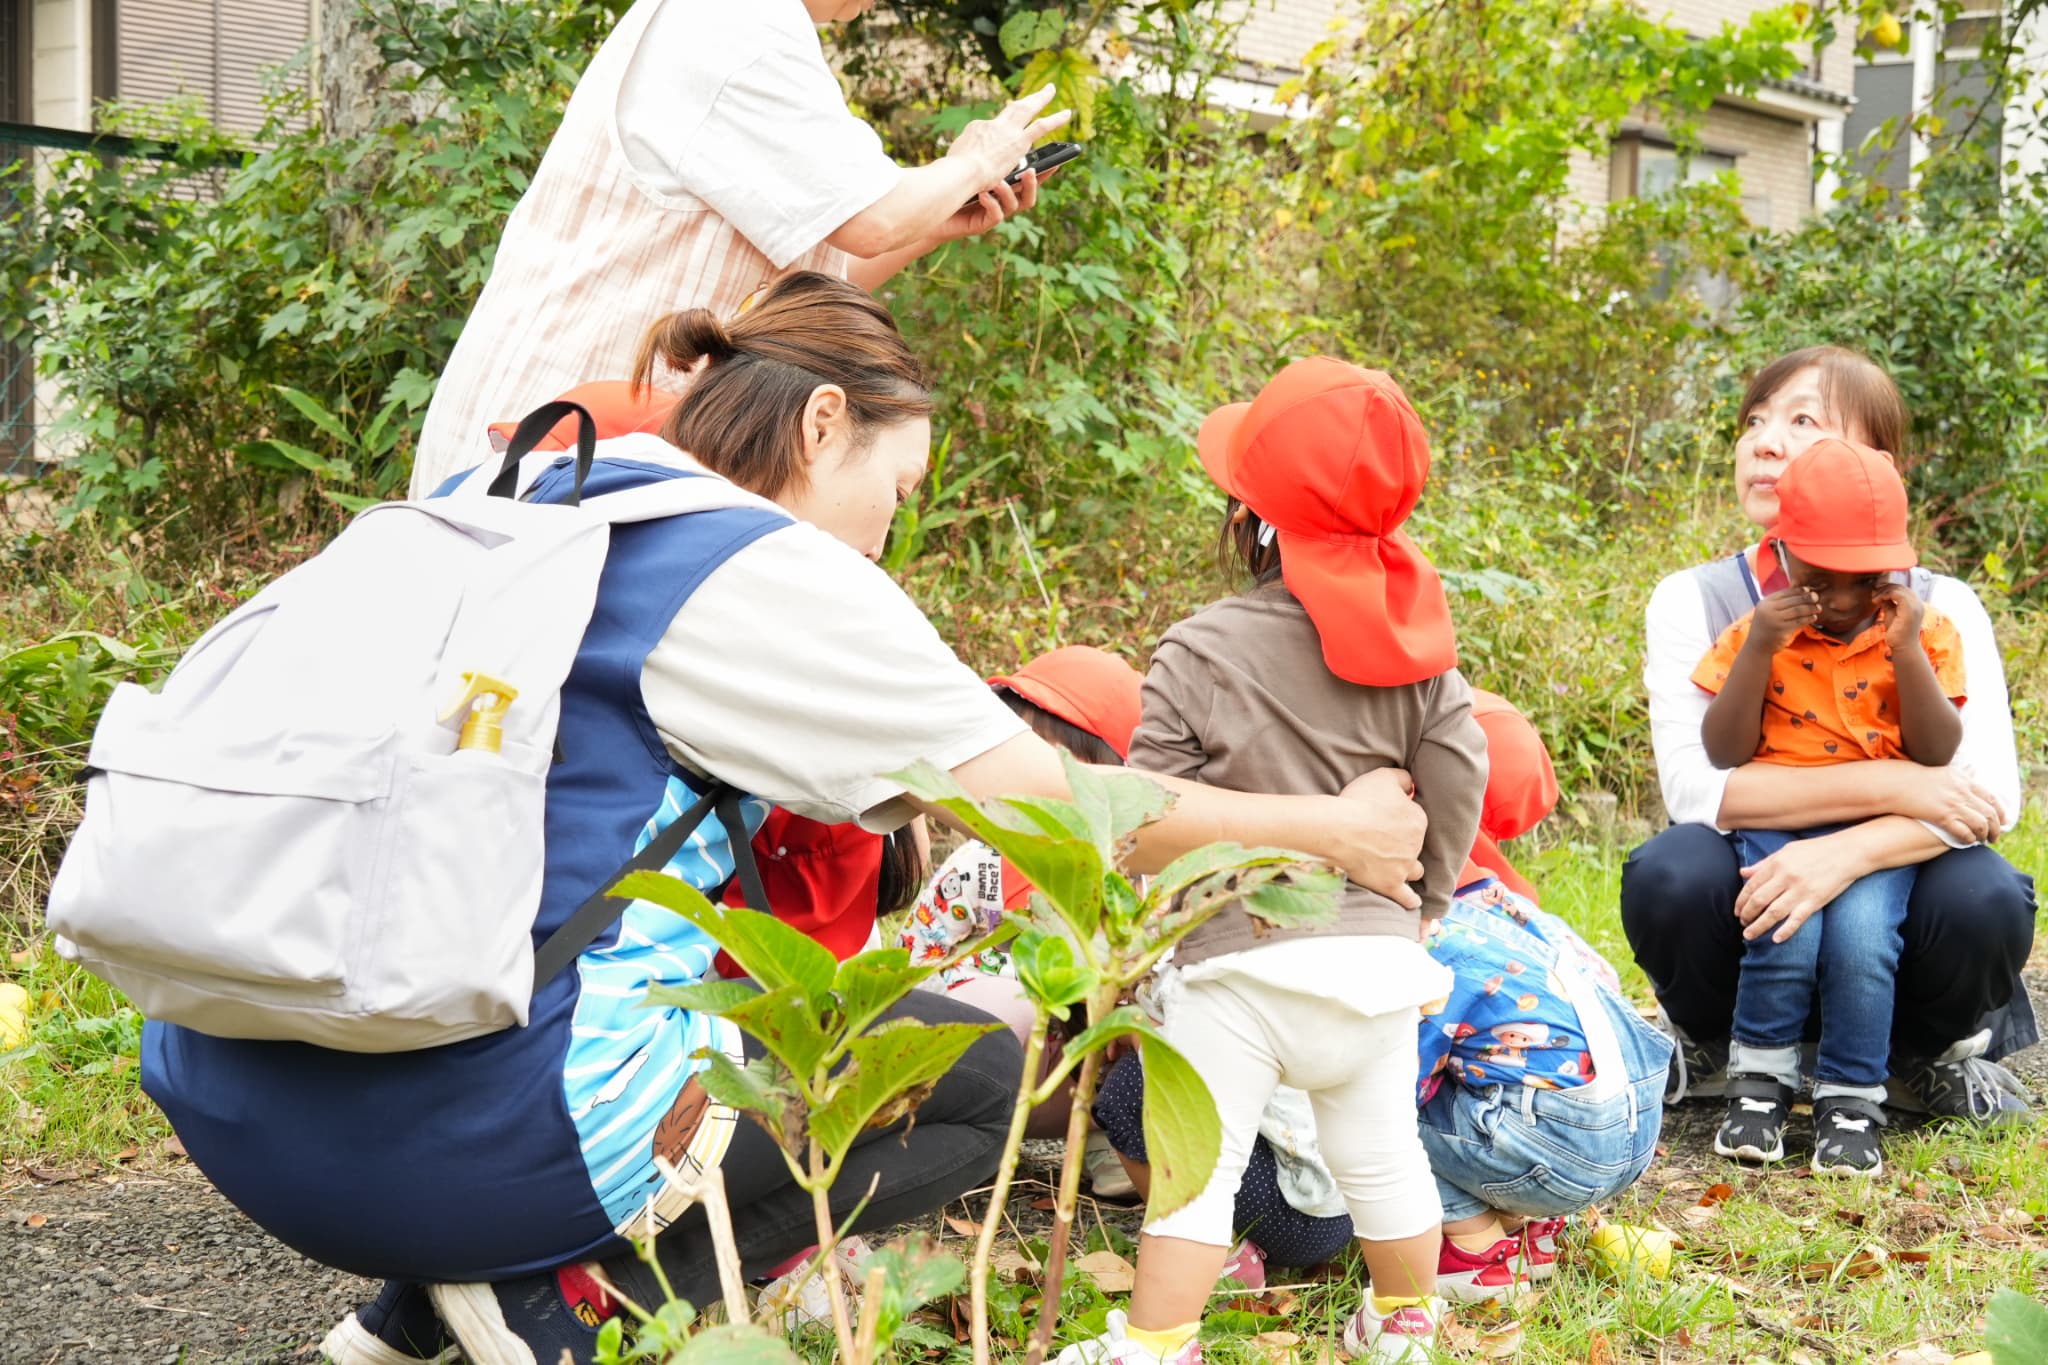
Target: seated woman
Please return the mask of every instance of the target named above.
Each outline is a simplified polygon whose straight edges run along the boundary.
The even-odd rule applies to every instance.
[[[1709,761],[1700,730],[1709,697],[1691,682],[1692,671],[1720,633],[1786,583],[1779,566],[1751,549],[1670,575],[1658,585],[1645,612],[1645,676],[1657,765],[1671,826],[1632,852],[1622,873],[1622,924],[1680,1044],[1671,1097],[1722,1097],[1745,933],[1791,931],[1860,878],[1884,868],[1916,867],[1905,919],[1890,1040],[1891,1104],[1979,1122],[2015,1120],[2028,1113],[2025,1089],[1994,1060],[2038,1040],[2038,1029],[2019,974],[2034,941],[2034,883],[1987,845],[2019,817],[2021,788],[2002,657],[1985,609],[1968,585],[1950,576],[1915,573],[1915,591],[1957,627],[1970,688],[1961,744],[1949,765],[1931,768],[1900,760],[1804,768],[1752,762],[1727,771]],[[1768,532],[1778,523],[1777,481],[1790,462],[1827,436],[1898,454],[1906,448],[1907,410],[1891,378],[1861,354],[1822,345],[1782,356],[1753,377],[1739,411],[1733,475],[1737,502],[1751,526]],[[1745,869],[1724,830],[1808,830],[1833,825],[1845,828],[1792,842]]]
[[[895,508],[927,470],[931,401],[922,371],[885,309],[848,283],[801,272],[780,280],[731,325],[699,309],[664,321],[648,347],[673,366],[706,365],[661,431],[606,443],[585,487],[592,496],[687,475],[734,485],[713,510],[615,527],[592,619],[561,695],[560,755],[546,786],[546,870],[533,932],[536,945],[712,779],[772,802],[821,820],[895,829],[916,809],[883,774],[928,757],[973,793],[1067,794],[1059,758],[954,657],[915,607],[876,565]],[[411,1053],[348,1053],[295,1043],[224,1039],[153,1021],[144,1030],[143,1080],[199,1167],[256,1223],[311,1258],[388,1284],[324,1343],[339,1365],[383,1365],[440,1351],[444,1323],[474,1365],[589,1360],[614,1287],[640,1302],[659,1301],[662,1284],[627,1239],[654,1226],[657,1262],[677,1293],[700,1304],[716,1296],[716,1261],[703,1211],[661,1180],[654,1158],[724,1172],[745,1272],[756,1276],[816,1239],[810,1203],[763,1132],[707,1098],[695,1079],[705,1047],[740,1059],[751,1047],[726,1020],[672,1007],[643,1008],[649,986],[701,981],[716,950],[693,926],[655,906],[637,905],[535,994],[528,1026]],[[978,1041],[906,1124],[867,1134],[848,1159],[832,1203],[841,1220],[873,1189],[855,1227],[887,1226],[939,1207],[989,1177],[998,1159],[1021,1058],[1013,1036],[1001,1029]],[[1334,799],[1237,795],[1183,785],[1177,810],[1139,835],[1134,862],[1150,869],[1220,834],[1249,843],[1296,842],[1370,885],[1399,888],[1419,840],[1420,826],[1392,786],[1368,782]],[[706,823],[669,870],[712,892],[732,874],[731,831]],[[959,1003],[919,994],[893,1013],[922,1021],[986,1018]],[[566,461],[529,473],[528,497],[561,501],[576,480]]]
[[[1653,1158],[1660,1129],[1659,1103],[1673,1049],[1622,996],[1613,969],[1563,922],[1536,908],[1532,889],[1501,852],[1497,842],[1527,832],[1553,808],[1559,794],[1549,757],[1533,727],[1510,703],[1475,688],[1473,713],[1488,737],[1489,773],[1479,835],[1449,912],[1424,944],[1452,972],[1455,984],[1448,998],[1425,1007],[1419,1033],[1421,1129],[1445,1217],[1436,1293],[1461,1301],[1494,1297],[1552,1274],[1565,1217],[1615,1196],[1635,1181]],[[1283,1091],[1266,1113],[1236,1202],[1235,1229],[1245,1240],[1228,1272],[1249,1285],[1263,1282],[1263,1261],[1307,1266],[1329,1258],[1352,1239],[1352,1222],[1317,1153],[1312,1120],[1294,1092]],[[1132,1054],[1110,1069],[1093,1112],[1140,1186],[1148,1183],[1142,1127],[1143,1061]]]

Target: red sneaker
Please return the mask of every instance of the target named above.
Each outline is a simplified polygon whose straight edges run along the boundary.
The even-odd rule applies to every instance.
[[[1482,1252],[1468,1252],[1445,1237],[1440,1252],[1436,1291],[1441,1297],[1458,1302],[1470,1302],[1500,1298],[1516,1291],[1536,1278],[1524,1257],[1522,1241],[1518,1235],[1503,1238]],[[1545,1276],[1554,1270],[1554,1265],[1545,1266]]]
[[[1533,1279],[1547,1278],[1554,1268],[1554,1264],[1559,1254],[1559,1241],[1565,1232],[1568,1220],[1564,1217],[1533,1219],[1524,1224],[1522,1234],[1527,1246],[1527,1253]]]
[[[1263,1291],[1267,1282],[1264,1253],[1260,1247],[1247,1239],[1237,1244],[1219,1274],[1219,1280],[1234,1280],[1252,1294]]]

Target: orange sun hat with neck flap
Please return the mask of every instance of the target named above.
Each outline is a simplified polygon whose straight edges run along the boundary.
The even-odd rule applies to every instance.
[[[991,687],[1005,687],[1048,712],[1107,743],[1123,759],[1128,760],[1131,742],[1141,719],[1142,675],[1123,658],[1091,646],[1065,646],[1036,657],[1015,673],[988,678]]]
[[[1422,493],[1430,465],[1428,438],[1413,407],[1391,376],[1328,357],[1311,357],[1285,367],[1250,403],[1230,404],[1211,413],[1200,429],[1197,452],[1211,478],[1277,532],[1284,582],[1316,624],[1326,663],[1337,676],[1365,685],[1398,686],[1433,678],[1456,666],[1457,651],[1450,610],[1437,570],[1401,528]]]

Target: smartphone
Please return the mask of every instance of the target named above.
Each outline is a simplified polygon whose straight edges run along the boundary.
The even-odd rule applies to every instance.
[[[1004,179],[1006,184],[1015,186],[1026,172],[1036,172],[1041,178],[1054,169],[1080,156],[1084,148],[1078,143],[1055,140],[1032,149]],[[966,202],[962,207],[970,207],[977,201],[978,196]]]

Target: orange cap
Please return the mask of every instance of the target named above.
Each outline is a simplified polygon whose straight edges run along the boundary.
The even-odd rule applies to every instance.
[[[1326,357],[1313,357],[1290,364],[1248,404],[1231,404],[1209,414],[1198,435],[1198,451],[1209,476],[1278,532],[1284,580],[1316,624],[1326,662],[1336,675],[1361,684],[1391,686],[1421,681],[1456,667],[1457,653],[1450,611],[1437,571],[1400,528],[1420,496],[1431,463],[1427,437],[1414,409],[1391,376]]]
[[[1089,646],[1067,646],[1039,656],[1013,674],[988,678],[991,687],[1006,687],[1045,710],[1106,742],[1120,757],[1127,760],[1131,742],[1140,720],[1142,676],[1123,658]]]
[[[1776,486],[1780,512],[1773,534],[1796,558],[1815,567],[1842,572],[1865,573],[1907,569],[1918,563],[1908,538],[1907,493],[1890,455],[1843,439],[1829,437],[1815,442],[1786,466]]]
[[[599,441],[638,432],[658,433],[680,396],[654,388],[636,391],[630,381],[616,380],[580,384],[559,395],[558,401],[575,401],[590,411],[595,422]],[[535,448],[542,450],[568,449],[575,441],[576,425],[573,417],[564,418]],[[516,418],[491,424],[488,430],[494,450],[502,451],[508,447],[520,420]]]

